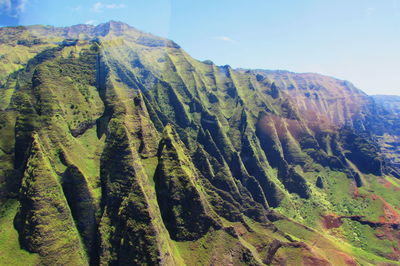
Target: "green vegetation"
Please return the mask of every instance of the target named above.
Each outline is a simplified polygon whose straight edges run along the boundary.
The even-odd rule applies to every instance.
[[[395,148],[400,137],[398,128],[399,110],[391,100],[389,110],[379,100],[372,106],[370,98],[347,82],[315,74],[299,74],[283,71],[235,70],[228,66],[216,66],[210,61],[200,62],[192,58],[173,42],[138,31],[123,23],[110,22],[96,26],[0,28],[0,261],[13,265],[62,264],[81,265],[96,264],[169,265],[260,265],[265,263],[294,265],[341,264],[372,265],[382,263],[396,264],[400,259],[398,225],[400,221],[400,172],[396,163],[400,153]]]
[[[4,265],[36,265],[39,261],[39,257],[37,254],[28,252],[28,251],[21,249],[20,245],[18,241],[18,234],[17,230],[13,227],[13,221],[19,207],[18,201],[12,200],[8,200],[2,207],[2,211],[0,214],[0,259]]]

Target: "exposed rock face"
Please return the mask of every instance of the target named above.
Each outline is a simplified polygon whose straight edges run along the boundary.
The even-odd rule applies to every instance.
[[[400,151],[399,147],[400,141],[399,137],[400,131],[398,125],[400,121],[400,96],[378,96],[373,96],[373,106],[376,113],[378,117],[382,117],[384,119],[376,119],[373,124],[373,131],[378,140],[380,147],[385,159],[386,163],[393,166],[398,169],[400,165],[400,156],[399,158]],[[391,169],[395,175],[398,175],[398,170],[394,169]]]
[[[316,185],[317,187],[322,189],[323,187],[324,189],[324,185],[322,177],[318,176],[316,183]]]
[[[20,208],[17,215],[4,207],[5,214],[14,217],[19,236],[14,245],[38,254],[41,264],[104,265],[256,265],[264,263],[316,263],[321,265],[345,263],[344,259],[369,264],[396,258],[396,221],[400,182],[398,141],[400,137],[397,101],[381,97],[369,97],[348,82],[315,74],[299,74],[283,71],[245,70],[196,61],[172,41],[141,32],[124,23],[110,22],[96,26],[80,25],[63,28],[37,26],[0,29],[0,202],[6,206],[10,199],[19,199]],[[366,217],[361,220],[346,219],[340,223],[343,235],[338,239],[374,255],[372,260],[331,243],[334,237],[329,228],[320,226],[321,217],[328,217],[326,212],[334,212],[331,217]],[[321,249],[333,250],[329,256],[323,257]],[[296,243],[290,235],[302,241]],[[0,226],[4,219],[1,213]]]

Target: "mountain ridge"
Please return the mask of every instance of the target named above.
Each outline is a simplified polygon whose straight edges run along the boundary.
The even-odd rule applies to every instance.
[[[315,74],[300,74],[283,71],[245,70],[196,61],[172,41],[141,32],[123,23],[111,22],[97,26],[10,28],[0,30],[0,51],[6,51],[0,59],[5,67],[0,70],[0,131],[2,136],[0,145],[1,201],[9,216],[1,216],[0,223],[7,224],[15,217],[16,234],[9,242],[19,256],[35,264],[56,261],[62,263],[71,260],[77,264],[139,264],[190,265],[225,264],[250,265],[287,263],[308,265],[396,263],[400,255],[397,242],[400,238],[392,226],[397,224],[399,198],[396,193],[400,186],[397,161],[398,152],[388,148],[389,136],[397,139],[396,114],[346,81]],[[13,252],[9,251],[3,257],[11,262]],[[49,206],[46,212],[38,211],[40,206]]]

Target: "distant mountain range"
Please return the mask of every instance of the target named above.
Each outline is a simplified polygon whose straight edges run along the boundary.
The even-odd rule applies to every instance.
[[[173,41],[142,32],[124,23],[111,21],[97,26],[83,25],[61,28],[48,26],[0,27],[0,260],[6,265],[311,265],[398,265],[400,258],[400,96],[368,96],[349,82],[317,74],[301,74],[284,71],[233,69],[229,66],[218,66],[209,60],[202,62],[195,60]]]

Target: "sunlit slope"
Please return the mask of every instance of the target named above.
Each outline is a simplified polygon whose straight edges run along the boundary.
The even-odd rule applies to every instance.
[[[16,255],[24,263],[62,263],[78,265],[96,264],[237,265],[285,264],[292,265],[372,265],[397,262],[400,258],[398,229],[399,223],[400,184],[397,165],[385,159],[377,131],[380,126],[381,113],[374,109],[370,98],[348,82],[315,74],[296,74],[282,71],[238,70],[193,59],[174,42],[141,32],[123,23],[111,22],[94,27],[85,25],[62,28],[36,26],[0,29],[1,46],[8,52],[0,59],[2,64],[0,84],[3,97],[0,106],[0,198],[2,203],[0,221],[1,259],[14,265]],[[30,51],[17,62],[10,58],[19,51]]]

